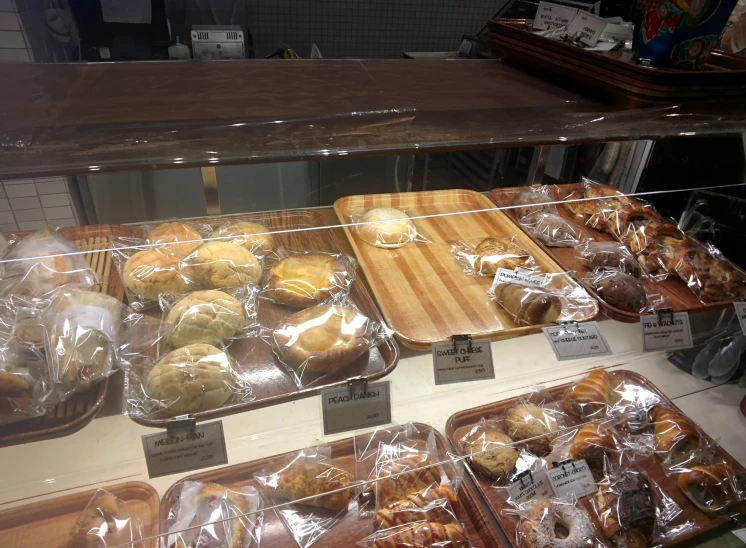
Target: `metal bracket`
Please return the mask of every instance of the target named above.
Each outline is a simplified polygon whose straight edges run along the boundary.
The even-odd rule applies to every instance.
[[[524,470],[524,471],[516,475],[513,480],[513,483],[520,482],[522,486],[525,486],[526,484],[524,480],[528,475],[529,484],[534,484],[534,479],[531,470]]]
[[[746,526],[746,516],[740,513],[735,513],[731,514],[728,516],[731,522],[732,522],[736,524],[740,527],[742,527]]]
[[[472,336],[469,334],[456,334],[451,336],[451,339],[453,343],[453,350],[455,351],[457,347],[457,342],[468,342],[468,348],[470,352],[472,349]]]
[[[553,461],[552,465],[556,468],[561,468],[564,473],[565,469],[565,468],[568,464],[572,465],[572,468],[575,469],[576,467],[574,462],[572,458],[568,458],[560,461]]]
[[[181,415],[168,420],[166,425],[167,433],[172,436],[184,431],[193,432],[196,430],[196,421],[193,415]]]
[[[367,393],[368,379],[349,379],[348,382],[348,393],[351,400],[356,394],[364,395]]]
[[[569,331],[573,330],[577,331],[579,327],[578,322],[573,320],[568,320],[570,321],[557,321],[554,323],[558,326],[565,328],[565,331]]]
[[[674,316],[674,312],[672,308],[664,308],[657,311],[658,323],[660,326],[664,320],[664,317],[668,317],[669,321],[673,324]]]

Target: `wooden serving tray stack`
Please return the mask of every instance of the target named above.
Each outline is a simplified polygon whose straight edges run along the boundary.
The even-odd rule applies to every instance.
[[[269,344],[258,337],[235,340],[228,348],[228,352],[235,360],[240,371],[251,385],[255,396],[255,400],[243,402],[228,401],[225,405],[217,409],[195,413],[194,418],[199,421],[207,420],[311,396],[329,388],[343,386],[351,379],[372,381],[391,373],[399,360],[399,351],[395,341],[390,340],[367,352],[347,367],[327,376],[310,386],[299,389],[290,375],[275,357]],[[313,229],[326,226],[326,222],[318,213],[305,210],[291,210],[264,214],[221,216],[188,220],[196,224],[205,223],[217,228],[229,221],[249,221],[263,224],[271,231],[293,231],[273,235],[276,247],[294,251],[321,251],[331,253],[343,253],[330,229]],[[266,299],[258,299],[258,320],[262,326],[270,328],[299,310],[274,304]],[[350,298],[363,314],[377,322],[384,321],[361,280],[358,273],[350,292]],[[161,413],[148,417],[129,416],[135,421],[146,426],[165,427],[171,415]],[[160,309],[156,307],[147,313],[160,318]],[[137,382],[128,374],[125,378],[126,383]]]
[[[710,515],[703,512],[693,505],[680,489],[675,476],[667,477],[664,472],[659,457],[651,456],[635,464],[642,470],[681,508],[682,514],[676,519],[675,523],[693,522],[694,527],[672,540],[662,540],[661,546],[670,546],[711,531],[729,522],[730,518],[726,515]],[[521,400],[521,396],[458,412],[447,420],[446,431],[448,439],[458,454],[464,454],[459,442],[474,426],[479,424],[481,418],[495,418],[503,415],[507,409]],[[492,514],[515,547],[519,548],[516,531],[520,522],[517,516],[502,512],[513,507],[507,501],[508,496],[507,489],[496,489],[494,480],[486,478],[467,467],[468,473],[477,486]],[[611,373],[657,394],[663,403],[685,416],[657,387],[644,377],[634,372],[625,370],[616,370]],[[746,473],[745,469],[722,448],[706,435],[703,436],[715,449],[716,455],[729,462],[738,474]],[[581,499],[579,503],[584,507],[595,524],[600,534],[603,530],[590,503],[595,493]],[[546,390],[552,402],[560,400],[566,389],[576,383],[568,383]],[[575,424],[582,424],[581,420],[575,417],[568,417]],[[499,485],[507,487],[509,483],[505,482]]]
[[[688,287],[685,282],[675,275],[670,275],[665,280],[655,283],[648,279],[641,279],[648,294],[661,294],[665,299],[665,307],[670,308],[677,312],[693,312],[719,309],[732,306],[733,301],[727,301],[705,304],[700,301]],[[639,322],[641,314],[619,309],[610,305],[600,298],[589,284],[581,280],[592,270],[576,258],[572,247],[548,247],[527,233],[534,240],[535,244],[543,250],[565,270],[576,272],[576,279],[598,302],[605,315],[618,321],[629,323]],[[611,234],[577,222],[577,220],[565,205],[557,204],[557,208],[561,216],[573,224],[583,237],[600,241],[617,241]],[[499,207],[513,206],[514,197],[521,192],[525,192],[528,187],[511,187],[490,190],[490,197]],[[565,184],[549,187],[556,201],[562,201],[572,194],[576,197],[582,197],[583,184]],[[524,230],[518,222],[515,209],[504,210],[515,224],[517,229]]]
[[[261,494],[261,487],[254,478],[254,474],[276,463],[284,464],[297,455],[297,450],[287,453],[189,476],[170,487],[161,500],[160,512],[161,548],[166,548],[167,533],[171,525],[168,512],[178,501],[183,481],[214,482],[239,489],[246,486],[254,486]],[[472,548],[494,548],[503,545],[481,505],[471,484],[464,480],[459,489],[460,521],[465,527]],[[355,546],[356,541],[361,540],[374,532],[372,519],[363,520],[358,517],[357,505],[353,504],[334,526],[312,546],[320,548],[343,546]],[[277,548],[297,548],[297,544],[274,511],[264,511],[261,544]],[[329,444],[334,465],[355,475],[358,471],[356,467],[355,447],[353,438],[347,438]],[[443,452],[448,449],[447,442],[440,433],[434,431],[437,448]],[[431,430],[426,424],[414,424],[425,437]],[[367,439],[363,436],[357,442],[365,444]],[[324,509],[314,509],[323,515]],[[264,500],[265,507],[270,501]]]
[[[44,416],[0,426],[0,447],[8,446],[64,436],[78,431],[92,420],[103,404],[108,382],[107,378],[86,393],[74,394],[67,400],[50,409]],[[100,251],[110,249],[113,238],[132,235],[132,231],[123,225],[90,225],[79,227],[67,227],[61,229],[62,234],[74,243],[79,250],[89,252],[84,255],[86,262],[99,276],[103,285],[92,290],[102,292],[121,300],[125,292],[119,276],[112,264],[112,251]],[[19,232],[16,236],[25,236],[29,232]]]
[[[569,43],[544,37],[527,30],[527,20],[515,19],[494,19],[489,22],[486,42],[495,56],[519,67],[546,76],[580,91],[628,108],[665,104],[697,103],[728,100],[741,102],[746,95],[746,59],[719,52],[712,53],[703,69],[697,71],[643,66],[637,63],[631,51],[593,52]]]
[[[517,325],[509,314],[489,299],[487,292],[493,277],[465,275],[450,249],[450,242],[490,237],[516,237],[518,243],[528,251],[545,272],[561,272],[565,270],[525,234],[517,229],[505,212],[496,210],[493,203],[485,196],[469,190],[444,190],[407,193],[349,196],[336,200],[334,207],[340,222],[349,225],[350,212],[365,211],[377,207],[391,207],[403,210],[410,216],[433,216],[414,220],[417,229],[430,239],[431,243],[409,243],[397,249],[384,249],[373,246],[360,239],[352,226],[345,226],[344,230],[364,272],[388,325],[396,331],[396,336],[405,346],[418,350],[429,350],[433,343],[446,341],[456,334],[470,334],[475,338],[498,340],[539,332],[542,326]],[[585,321],[596,315],[595,310]]]

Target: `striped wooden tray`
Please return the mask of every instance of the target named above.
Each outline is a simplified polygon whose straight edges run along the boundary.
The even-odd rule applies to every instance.
[[[0,546],[18,548],[48,548],[63,547],[73,526],[96,492],[96,489],[59,497],[53,498],[0,512]],[[128,512],[142,525],[141,533],[143,537],[158,535],[158,522],[159,500],[157,492],[148,484],[141,482],[128,482],[105,487],[104,489],[126,503]],[[138,548],[155,548],[156,541],[152,540],[137,544]]]
[[[388,206],[404,210],[411,216],[459,213],[459,215],[434,217],[416,220],[414,224],[432,240],[431,244],[411,243],[397,249],[381,249],[365,243],[346,225],[344,229],[386,320],[404,346],[419,350],[429,350],[433,343],[449,340],[454,334],[470,334],[475,338],[506,339],[540,331],[542,326],[518,326],[507,312],[489,300],[487,293],[492,281],[490,277],[466,276],[450,251],[450,240],[468,240],[491,236],[516,238],[546,272],[562,272],[562,268],[525,234],[517,230],[512,221],[501,211],[462,214],[474,210],[495,209],[494,204],[485,196],[469,190],[444,190],[410,193],[348,196],[335,201],[334,208],[342,224],[349,224],[349,211],[366,211],[374,207]],[[586,320],[596,315],[598,309],[594,306],[594,311]]]
[[[181,492],[183,481],[214,482],[235,488],[253,486],[261,492],[261,487],[252,476],[273,463],[288,462],[298,451],[292,451],[287,453],[203,472],[184,478],[169,488],[161,500],[160,525],[162,533],[160,548],[168,548],[166,533],[173,524],[173,519],[169,517],[169,512],[175,505]],[[465,529],[472,548],[495,548],[504,546],[480,502],[474,487],[469,481],[462,481],[458,493],[460,512],[459,519]],[[372,519],[359,519],[356,503],[350,508],[330,530],[313,544],[314,548],[349,547],[374,532]],[[298,545],[283,524],[276,512],[264,512],[261,536],[262,545],[274,548],[297,548]],[[335,465],[361,478],[367,478],[370,470],[361,470],[360,463],[356,462],[354,438],[347,438],[330,443],[331,455]],[[441,434],[425,424],[415,423],[418,431],[422,432],[423,438],[433,431],[437,448],[442,451],[449,450],[447,442]],[[370,441],[371,434],[362,438],[362,444],[377,448],[378,444]],[[325,515],[323,510],[317,509],[320,514]],[[269,501],[265,500],[265,505],[269,505]]]
[[[78,431],[91,421],[103,404],[108,382],[106,379],[88,392],[74,395],[64,402],[50,409],[45,416],[0,426],[0,447],[14,445],[64,436]],[[102,279],[101,287],[94,289],[122,300],[124,293],[123,286],[118,274],[112,264],[112,255],[110,251],[102,251],[110,248],[112,238],[122,236],[131,236],[132,232],[129,228],[119,225],[92,225],[80,227],[69,227],[61,229],[62,233],[76,245],[79,250],[89,252],[84,255],[86,262]],[[13,233],[21,237],[28,232]]]

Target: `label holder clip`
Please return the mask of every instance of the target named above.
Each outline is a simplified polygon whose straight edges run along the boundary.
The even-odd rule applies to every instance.
[[[166,426],[167,432],[171,437],[182,431],[193,432],[196,430],[196,421],[193,415],[189,414],[177,416],[167,421]]]
[[[368,383],[368,379],[357,378],[359,379],[349,379],[347,385],[348,383],[348,390],[350,399],[352,399],[355,394],[365,395],[367,393]]]
[[[664,308],[657,311],[658,325],[659,323],[659,327],[667,316],[670,323],[673,323],[674,317],[674,312],[672,308]]]
[[[525,488],[526,485],[530,485],[535,483],[533,475],[531,470],[525,470],[515,476],[512,483],[520,482],[521,486]],[[528,482],[525,481],[528,476]]]
[[[567,321],[556,321],[555,324],[560,327],[561,327],[567,332],[576,331],[579,329],[579,325],[577,321],[573,320],[569,320]]]
[[[453,350],[456,351],[458,342],[468,342],[468,349],[471,353],[472,347],[472,336],[469,334],[455,334],[450,337],[453,343]]]
[[[561,468],[565,473],[565,467],[568,465],[572,465],[573,470],[574,469],[576,468],[575,463],[572,458],[568,458],[560,461],[553,461],[553,463],[552,464],[557,468]]]

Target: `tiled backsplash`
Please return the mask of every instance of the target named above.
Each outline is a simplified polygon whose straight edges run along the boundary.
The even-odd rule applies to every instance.
[[[22,23],[14,0],[0,0],[0,61],[19,61],[28,62],[34,60],[30,45],[24,35]]]
[[[71,199],[65,177],[51,177],[49,178],[4,180],[0,186],[0,232],[8,232],[20,230],[33,230],[50,226],[73,226],[79,224],[77,213]]]

